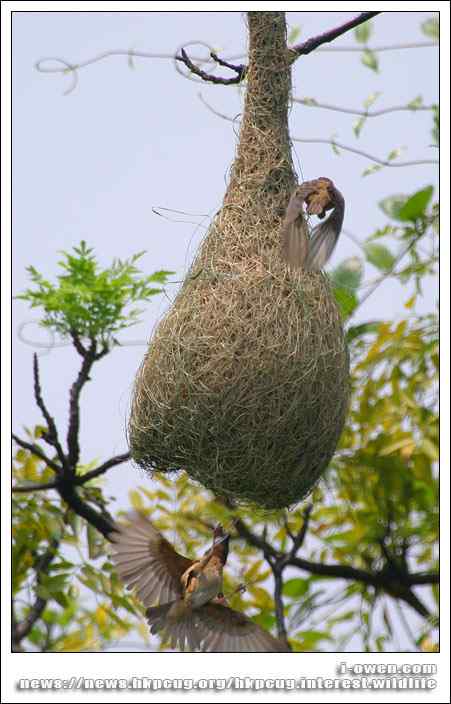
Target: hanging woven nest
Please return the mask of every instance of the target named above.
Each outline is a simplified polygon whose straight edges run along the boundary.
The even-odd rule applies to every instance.
[[[340,315],[327,278],[323,273],[289,269],[279,254],[281,221],[296,181],[292,163],[287,118],[290,89],[290,57],[287,49],[284,12],[249,12],[248,16],[250,40],[247,94],[237,154],[223,205],[215,218],[173,306],[156,331],[136,380],[128,434],[133,459],[143,468],[167,472],[182,468],[215,494],[272,509],[290,506],[304,498],[322,475],[334,453],[346,416],[348,401],[348,356]]]

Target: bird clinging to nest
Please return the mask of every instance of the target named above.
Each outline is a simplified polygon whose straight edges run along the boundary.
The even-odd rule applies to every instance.
[[[160,634],[170,642],[171,648],[198,650],[205,652],[287,652],[286,645],[265,631],[243,614],[228,607],[222,594],[223,570],[228,554],[229,537],[219,525],[214,529],[212,545],[199,560],[191,560],[177,553],[169,542],[159,533],[148,519],[141,515],[133,515],[128,525],[118,527],[116,532],[112,534],[112,557],[120,577],[127,587],[135,589],[139,598],[147,609],[146,614],[152,634]]]
[[[343,224],[345,203],[343,197],[331,180],[324,176],[314,180],[304,182],[295,189],[290,199],[282,226],[282,255],[286,262],[293,268],[302,268],[308,270],[319,270],[324,267],[331,256],[336,245]],[[322,220],[325,216],[327,211],[334,210],[327,220],[314,228],[310,237],[304,215],[303,206],[305,202],[307,215],[316,215]]]

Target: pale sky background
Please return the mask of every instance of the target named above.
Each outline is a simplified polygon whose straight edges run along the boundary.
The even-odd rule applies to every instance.
[[[84,238],[96,251],[103,265],[146,249],[141,265],[148,273],[162,268],[175,271],[174,280],[182,278],[206,229],[199,214],[213,214],[220,206],[236,143],[233,125],[208,112],[196,95],[200,92],[217,109],[233,116],[241,112],[241,94],[236,87],[210,86],[189,81],[175,72],[172,60],[134,59],[135,70],[129,69],[126,56],[109,58],[81,70],[77,90],[64,97],[70,77],[38,73],[33,66],[38,59],[55,56],[73,64],[110,49],[172,53],[181,44],[196,39],[208,42],[225,57],[245,51],[246,36],[243,16],[236,12],[15,12],[13,20],[13,290],[17,294],[29,284],[25,269],[31,263],[51,279],[57,271],[58,250],[67,250]],[[376,90],[382,93],[374,108],[404,104],[421,94],[426,105],[438,101],[438,49],[427,48],[379,53],[379,75],[362,66],[357,53],[316,52],[299,60],[294,67],[294,94],[345,107],[362,108],[363,101]],[[103,460],[126,449],[125,428],[133,379],[145,351],[145,341],[175,295],[176,285],[167,285],[168,298],[162,295],[148,302],[142,324],[119,336],[124,345],[94,367],[93,380],[82,392],[81,461]],[[361,240],[388,222],[376,202],[395,193],[411,193],[438,180],[436,165],[386,169],[362,179],[361,174],[371,162],[352,154],[335,155],[329,145],[294,144],[306,180],[323,175],[331,177],[346,197],[347,209],[344,226]],[[400,160],[437,159],[437,151],[430,148],[431,112],[396,113],[368,120],[358,142],[351,131],[355,116],[295,105],[291,112],[292,136],[331,138],[385,158],[394,147],[406,147]],[[24,336],[45,343],[49,336],[32,322],[39,316],[19,301],[14,302],[13,428],[42,422],[32,396],[32,347],[19,340],[15,331],[25,322]],[[57,347],[39,358],[44,398],[59,427],[65,430],[69,388],[79,367],[79,359],[71,347]],[[374,19],[373,45],[427,41],[419,26],[431,13],[384,13]],[[401,316],[410,291],[390,281],[381,286],[356,316],[356,321]],[[301,41],[342,23],[355,14],[348,12],[288,12],[288,24],[301,26]],[[107,473],[107,494],[115,496],[122,507],[128,504],[128,489],[148,479],[130,465],[123,465]],[[171,222],[155,215],[151,209],[159,206],[193,213],[187,222]],[[357,246],[342,234],[331,265],[360,252]],[[438,284],[434,280],[420,310],[431,310],[435,305]],[[356,45],[351,32],[329,46]],[[378,273],[368,265],[364,274],[369,280]],[[127,347],[127,341],[142,341]]]

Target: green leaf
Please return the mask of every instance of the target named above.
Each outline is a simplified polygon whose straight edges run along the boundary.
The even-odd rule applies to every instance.
[[[363,44],[367,43],[372,33],[372,23],[368,20],[355,28],[354,34],[356,41]]]
[[[438,105],[433,105],[433,126],[431,132],[433,139],[433,146],[439,146],[440,136],[440,124],[439,120],[440,118]]]
[[[332,149],[335,154],[339,156],[341,155],[341,153],[335,142],[335,137],[338,135],[334,134],[333,134],[330,139]]]
[[[371,175],[379,171],[383,168],[381,165],[377,164],[372,164],[371,166],[366,168],[362,173],[363,178],[365,176]]]
[[[295,26],[290,29],[290,31],[288,35],[288,40],[287,40],[289,45],[294,44],[300,35],[301,34],[301,30],[300,26]]]
[[[338,286],[334,286],[333,290],[336,301],[340,309],[342,315],[345,319],[350,316],[358,305],[358,299],[355,293],[351,292],[344,288]]]
[[[417,192],[409,198],[406,201],[399,210],[397,214],[397,219],[401,221],[414,222],[419,218],[423,216],[432,197],[434,189],[433,186],[429,186]]]
[[[392,161],[398,158],[402,153],[402,149],[400,148],[396,148],[392,150],[391,150],[388,155],[387,157],[387,161]]]
[[[397,195],[393,195],[386,198],[379,202],[379,206],[384,213],[391,218],[398,219],[398,214],[408,198],[408,196],[399,194]]]
[[[407,105],[408,108],[412,110],[416,110],[419,108],[423,105],[423,99],[421,95],[418,95],[417,97],[410,101]]]
[[[294,578],[286,581],[283,586],[283,594],[288,597],[297,598],[302,596],[308,592],[309,588],[309,580],[300,578]]]
[[[353,123],[353,131],[355,135],[357,138],[359,137],[363,127],[366,122],[367,118],[365,116],[361,116],[360,118]]]
[[[382,94],[381,92],[377,90],[373,93],[370,93],[370,94],[367,99],[363,101],[363,107],[367,110],[371,107]]]
[[[346,338],[348,343],[363,336],[368,334],[377,333],[380,323],[375,321],[374,321],[348,327]]]
[[[342,262],[339,266],[334,269],[331,274],[331,278],[333,282],[337,287],[346,289],[347,291],[354,292],[358,289],[361,284],[363,273],[363,267],[361,259],[357,257],[350,257]]]
[[[364,245],[364,250],[366,255],[367,261],[381,271],[388,271],[392,268],[395,261],[395,258],[386,246],[372,242],[366,242]]]
[[[439,20],[435,17],[431,17],[423,22],[421,25],[421,29],[423,34],[435,40],[439,41],[440,30],[439,29]]]
[[[365,49],[362,54],[361,61],[363,65],[376,72],[378,72],[379,68],[378,60],[376,54],[371,50]]]

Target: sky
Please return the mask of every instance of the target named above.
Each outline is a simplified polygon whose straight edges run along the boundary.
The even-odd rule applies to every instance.
[[[181,45],[196,39],[210,44],[222,57],[245,53],[246,37],[243,16],[236,12],[15,12],[13,18],[13,291],[19,294],[28,284],[26,267],[33,263],[46,277],[55,278],[60,250],[68,250],[85,238],[105,266],[115,257],[125,258],[146,249],[141,266],[148,273],[159,269],[174,270],[173,282],[184,276],[212,216],[220,206],[237,141],[233,124],[212,114],[200,101],[199,94],[220,112],[234,117],[242,111],[242,94],[236,87],[209,86],[184,79],[168,58],[134,59],[132,69],[125,55],[110,57],[79,70],[78,86],[66,96],[71,77],[37,72],[36,61],[49,57],[75,64],[108,50],[137,50],[171,55]],[[438,102],[438,52],[436,47],[379,53],[380,73],[364,68],[357,53],[318,51],[297,61],[293,75],[293,95],[345,107],[362,108],[364,100],[377,91],[381,93],[374,107],[402,106],[421,94],[425,105]],[[142,323],[119,336],[123,346],[101,361],[83,392],[81,431],[82,462],[101,460],[126,450],[125,430],[133,381],[154,328],[174,298],[178,285],[172,282],[164,295],[152,298],[142,315]],[[361,241],[388,221],[376,203],[395,192],[408,194],[437,181],[437,165],[387,168],[364,178],[361,173],[372,163],[357,155],[343,152],[336,157],[329,145],[295,143],[295,161],[305,180],[328,175],[343,193],[347,204],[344,228]],[[30,427],[42,421],[32,398],[32,354],[35,349],[40,353],[41,377],[45,400],[59,427],[66,429],[68,389],[78,370],[79,360],[71,347],[58,344],[49,350],[32,345],[49,344],[49,335],[35,324],[39,316],[20,301],[13,302],[13,428]],[[293,104],[290,116],[292,137],[336,139],[384,159],[393,148],[403,148],[401,160],[435,159],[431,135],[431,112],[399,112],[368,120],[358,141],[354,136],[352,115]],[[412,12],[386,12],[374,19],[374,46],[427,41],[419,27],[432,13]],[[386,282],[356,315],[356,321],[403,316],[410,291],[394,282]],[[288,25],[301,27],[300,41],[338,25],[354,16],[348,12],[288,12]],[[128,504],[128,489],[147,480],[141,471],[127,463],[108,472],[107,489],[122,508]],[[342,234],[331,267],[360,250],[351,238]],[[435,305],[438,284],[433,280],[419,310],[431,310]],[[351,32],[332,46],[356,46]],[[160,208],[188,212],[187,216],[164,210],[165,218],[153,213]],[[372,280],[378,273],[367,265],[364,278]],[[191,49],[202,56],[202,46]]]

